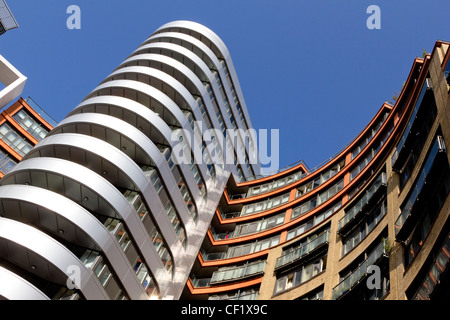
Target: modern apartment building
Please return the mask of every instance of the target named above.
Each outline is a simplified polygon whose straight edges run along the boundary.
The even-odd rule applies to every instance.
[[[329,161],[310,171],[303,162],[279,173],[252,181],[237,182],[230,177],[181,299],[280,300],[368,300],[381,299],[394,300],[449,299],[450,295],[450,196],[449,146],[450,140],[450,57],[449,43],[438,41],[431,54],[415,59],[400,95],[394,105],[385,103],[362,132]]]
[[[32,150],[0,180],[0,264],[2,275],[0,296],[9,299],[19,298],[32,299],[179,299],[206,232],[230,175],[240,182],[259,173],[259,163],[251,161],[254,142],[243,134],[252,127],[230,55],[224,44],[211,30],[193,22],[179,21],[164,25],[147,39],[109,75]],[[221,139],[228,129],[236,130],[237,136]],[[226,154],[233,154],[232,161],[224,161]]]
[[[7,107],[11,102],[16,101],[10,106],[1,112],[0,117],[0,178],[2,177],[18,163],[23,157],[27,153],[56,125],[56,122],[35,103],[30,97],[25,100],[23,98],[19,98],[24,88],[27,78],[4,58],[0,54],[0,82],[2,85],[0,92],[0,109]]]
[[[0,181],[0,299],[279,299],[448,299],[450,242],[449,157],[445,147],[450,139],[450,56],[449,43],[438,41],[430,55],[415,59],[403,89],[394,106],[386,102],[363,131],[328,162],[312,170],[302,162],[276,174],[255,179],[260,174],[260,164],[253,162],[256,142],[253,136],[245,134],[252,126],[230,55],[224,43],[210,29],[193,22],[177,21],[163,25],[136,49],[51,131],[41,133],[29,119],[35,119],[45,131],[53,126],[21,99],[1,115],[24,137],[39,143],[33,148],[0,143],[17,160],[24,159],[7,170]],[[20,88],[26,79],[16,71],[12,86]],[[233,161],[225,161],[230,153]]]
[[[44,138],[47,134],[57,123],[49,116],[30,98],[25,99],[21,98],[8,108],[0,113],[0,178],[10,171],[36,144]]]

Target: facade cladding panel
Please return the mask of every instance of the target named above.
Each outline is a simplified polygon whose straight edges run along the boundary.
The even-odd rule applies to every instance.
[[[302,163],[270,176],[246,182],[229,181],[225,190],[183,293],[181,299],[238,300],[258,299],[267,300],[371,300],[436,299],[449,300],[449,260],[450,202],[448,194],[450,188],[449,159],[447,149],[450,139],[449,113],[450,107],[448,74],[450,54],[449,43],[438,41],[431,54],[414,60],[410,73],[400,95],[393,105],[385,102],[372,120],[360,134],[328,162],[311,171]],[[374,270],[379,271],[377,286],[369,285]]]
[[[26,242],[18,243],[18,259],[10,258],[7,245],[0,253],[3,275],[14,275],[28,284],[28,294],[51,299],[179,299],[206,232],[230,175],[239,182],[253,178],[260,172],[259,163],[213,162],[212,152],[201,140],[210,128],[224,134],[227,129],[239,129],[237,139],[244,142],[244,132],[252,127],[228,50],[214,32],[196,23],[180,21],[163,25],[127,58],[103,81],[62,121],[43,135],[36,133],[33,139],[40,142],[24,146],[16,139],[7,140],[11,136],[9,127],[4,129],[3,143],[15,152],[17,162],[0,181],[0,203],[3,218],[20,232],[31,226],[36,227],[38,251]],[[251,149],[242,151],[238,146],[216,136],[213,144],[215,152],[223,156],[226,150],[248,160]],[[15,242],[5,230],[1,236],[7,244]],[[51,240],[55,248],[43,249],[38,245]],[[30,126],[27,115],[21,113],[16,118]],[[55,278],[44,277],[51,265]],[[13,297],[10,289],[5,288],[3,297]],[[34,255],[39,263],[26,260],[27,255]],[[52,203],[45,203],[44,198],[52,199]]]

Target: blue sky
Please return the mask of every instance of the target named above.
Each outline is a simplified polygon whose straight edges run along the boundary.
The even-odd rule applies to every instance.
[[[0,36],[0,53],[28,78],[22,97],[30,96],[59,122],[141,43],[162,24],[175,20],[191,20],[206,25],[221,37],[230,50],[254,129],[280,129],[280,167],[286,166],[301,159],[311,168],[326,160],[353,139],[367,124],[386,100],[392,100],[392,96],[401,89],[416,56],[421,56],[424,48],[430,53],[436,40],[450,40],[450,2],[446,0],[367,1],[363,0],[329,1],[277,0],[169,0],[165,1],[141,0],[126,1],[110,0],[39,0],[6,0],[21,27]],[[66,27],[67,7],[74,4],[81,8],[81,30],[70,30]],[[367,7],[373,4],[381,8],[381,30],[370,30],[366,27]]]

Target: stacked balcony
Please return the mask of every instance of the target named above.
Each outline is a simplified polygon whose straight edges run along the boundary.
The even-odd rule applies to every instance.
[[[405,241],[412,230],[420,215],[421,210],[426,203],[427,196],[431,190],[430,190],[436,177],[440,174],[438,168],[441,168],[442,161],[446,161],[446,150],[444,141],[441,136],[437,136],[435,141],[431,148],[424,165],[418,176],[410,193],[403,205],[401,207],[402,209],[400,214],[395,223],[396,240],[401,241]]]
[[[358,284],[363,283],[367,276],[369,271],[369,266],[379,265],[383,258],[388,258],[389,254],[389,249],[386,240],[381,241],[362,263],[349,275],[342,280],[339,284],[332,289],[332,299],[334,300],[341,299],[357,286]]]
[[[371,213],[371,209],[375,203],[379,200],[382,194],[386,192],[387,180],[386,173],[382,172],[367,190],[361,198],[352,206],[348,209],[346,209],[346,213],[344,217],[339,220],[338,227],[338,232],[342,237],[346,237],[353,229],[357,224],[363,218],[364,214],[367,215]]]

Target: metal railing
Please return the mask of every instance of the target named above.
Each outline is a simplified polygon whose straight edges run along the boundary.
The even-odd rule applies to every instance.
[[[404,131],[403,135],[398,143],[393,155],[391,159],[391,163],[393,167],[394,167],[404,146],[405,145],[407,140],[408,140],[410,131],[415,121],[416,116],[422,104],[423,99],[427,90],[432,87],[431,86],[431,82],[427,79],[424,84],[419,97],[416,103],[407,126]]]
[[[210,285],[210,278],[191,278],[191,281],[194,287],[209,287]]]
[[[387,246],[387,239],[379,243],[376,247],[370,254],[367,259],[362,262],[357,268],[357,269],[345,278],[336,286],[332,290],[332,299],[334,300],[339,298],[349,291],[364,278],[367,274],[369,266],[374,265],[384,256],[388,256],[389,252]]]
[[[382,185],[386,185],[387,182],[386,173],[383,172],[375,181],[369,189],[367,190],[365,195],[353,205],[349,211],[345,215],[342,219],[339,220],[338,226],[338,230],[340,230],[347,224],[357,216],[364,208],[367,203],[369,203],[372,198]]]
[[[395,223],[395,232],[397,236],[402,228],[409,217],[411,216],[414,206],[418,200],[424,186],[425,186],[427,178],[432,168],[437,155],[441,152],[445,152],[445,145],[443,140],[441,136],[438,136],[427,158],[424,166],[420,174],[415,183],[415,185],[408,199],[402,209],[400,214]]]
[[[230,200],[236,200],[244,198],[248,197],[247,196],[247,194],[246,193],[243,193],[239,194],[233,194],[229,196]]]
[[[208,261],[214,260],[225,259],[227,256],[227,252],[217,252],[207,253],[206,251],[202,250],[201,253],[203,260]]]
[[[269,172],[265,172],[264,174],[260,174],[252,176],[247,177],[246,180],[246,181],[250,181],[267,177],[273,175],[274,175],[289,169],[302,163],[305,167],[306,168],[307,168],[306,164],[303,160],[299,160],[295,162],[277,170],[276,170]]]
[[[443,246],[436,258],[429,269],[421,285],[411,300],[429,300],[435,288],[439,283],[450,261],[449,254],[445,249],[446,245],[448,248],[450,245],[450,233],[449,233]]]
[[[229,219],[237,217],[239,217],[241,213],[241,211],[233,211],[235,212],[226,213],[222,213],[221,211],[221,215],[223,219]]]
[[[219,270],[214,272],[211,278],[210,283],[212,284],[241,279],[248,277],[253,276],[264,273],[266,265],[266,261],[257,261],[259,262],[249,263],[245,265],[227,269],[228,270]]]
[[[276,260],[275,269],[278,269],[289,264],[294,262],[307,255],[320,246],[329,242],[329,231],[326,231],[313,240],[296,249],[293,251],[281,256]]]
[[[58,123],[39,106],[31,97],[29,97],[25,100],[27,104],[28,104],[43,118],[53,127],[56,127]]]

